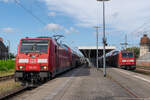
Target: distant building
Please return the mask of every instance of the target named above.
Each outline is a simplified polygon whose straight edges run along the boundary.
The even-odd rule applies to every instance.
[[[146,66],[150,67],[150,39],[145,33],[144,36],[141,38],[140,43],[140,56],[136,61],[136,65],[139,66]]]
[[[149,37],[145,34],[144,35],[141,39],[140,44],[140,57],[146,55],[149,51],[150,53],[150,41]]]
[[[0,36],[0,59],[8,59],[8,47],[4,45],[6,44],[3,43],[3,40]]]

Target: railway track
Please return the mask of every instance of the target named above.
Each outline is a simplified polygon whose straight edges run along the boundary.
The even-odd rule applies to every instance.
[[[27,87],[21,87],[23,86],[20,87],[6,93],[2,94],[0,94],[0,100],[6,100],[20,93],[25,91],[26,89],[27,91]]]
[[[133,91],[123,85],[109,74],[107,74],[107,78],[113,81],[114,83],[116,83],[117,85],[120,86],[121,88],[124,89],[127,93],[133,97],[132,100],[141,100],[141,99],[139,99],[138,95],[135,94]],[[97,70],[103,72],[103,70],[100,69]],[[143,100],[143,99],[142,100]]]
[[[136,68],[136,70],[147,72],[150,72],[150,69],[140,68]]]
[[[12,79],[14,78],[14,74],[11,75],[3,76],[0,77],[0,81],[2,81]]]
[[[21,86],[20,88],[17,88],[11,91],[4,94],[0,94],[0,100],[8,100],[12,98],[10,97],[18,96],[18,95],[23,93],[29,89],[33,89],[29,87],[25,87]],[[51,82],[56,81],[56,78],[53,79],[49,81],[51,81]],[[61,73],[63,74],[59,74],[58,76],[55,77],[59,77],[65,73]],[[48,81],[44,83],[44,84],[48,82],[50,82]],[[41,85],[43,85],[42,83]]]

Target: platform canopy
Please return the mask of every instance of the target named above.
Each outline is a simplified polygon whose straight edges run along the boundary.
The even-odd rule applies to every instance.
[[[96,58],[97,47],[95,46],[80,46],[82,47],[78,47],[78,48],[86,58]],[[111,51],[116,49],[116,47],[114,46],[106,46],[106,53],[110,52]],[[99,46],[98,48],[99,52],[99,56],[100,58],[103,54],[103,46]]]

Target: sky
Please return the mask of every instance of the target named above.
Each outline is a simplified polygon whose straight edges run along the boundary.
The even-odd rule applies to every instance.
[[[8,45],[10,40],[10,48],[11,52],[16,54],[18,45],[21,38],[30,37],[47,36],[51,37],[56,34],[60,34],[66,36],[61,40],[65,43],[69,45],[73,48],[80,46],[96,46],[96,31],[93,26],[97,26],[101,27],[99,30],[99,45],[102,46],[102,22],[103,24],[102,17],[102,2],[98,2],[95,0],[0,0],[0,37],[2,37],[6,45]],[[112,45],[117,47],[119,50],[120,46],[121,48],[120,43],[124,42],[125,35],[127,35],[128,39],[129,46],[138,46],[140,38],[145,33],[149,35],[150,27],[149,29],[150,23],[150,0],[112,0],[105,3],[106,9],[106,33],[107,41],[108,45]]]

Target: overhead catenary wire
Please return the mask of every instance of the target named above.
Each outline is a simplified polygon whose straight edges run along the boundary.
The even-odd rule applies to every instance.
[[[54,23],[56,23],[56,22],[52,17],[51,20],[49,15],[47,16],[46,16],[48,20],[48,22],[51,21]],[[37,1],[34,1],[34,5],[39,8],[42,9],[41,5],[39,5]],[[52,31],[53,33],[51,34],[56,35],[60,35],[56,32],[57,31],[53,29]],[[50,20],[49,21],[49,19],[50,19]]]
[[[141,34],[147,34],[148,32],[145,31],[148,27],[147,27],[150,23],[149,21],[145,22],[142,25],[137,28],[133,31],[129,33],[132,34],[133,36],[132,36],[132,45],[135,45],[134,40],[135,40],[135,35],[137,36],[136,38],[139,38],[139,36],[141,36]],[[134,35],[134,34],[136,34]],[[138,44],[139,45],[139,44]]]
[[[32,13],[33,12],[28,9],[18,1],[16,0],[14,0],[15,3],[23,9],[29,14],[33,17],[40,23],[45,26],[47,24],[43,21],[38,17]]]
[[[150,24],[150,22],[148,21],[145,22],[140,26],[130,33],[137,33],[141,28],[142,30],[142,32],[145,28],[143,27],[149,24]],[[150,20],[149,18],[148,20]],[[143,28],[144,28],[144,29],[143,30]]]

